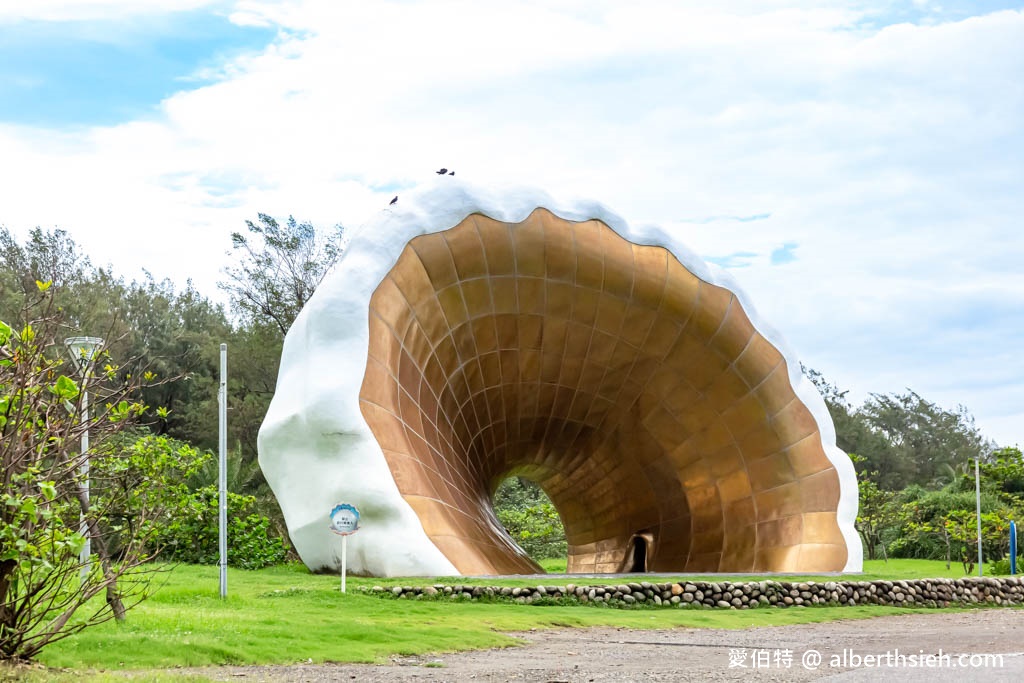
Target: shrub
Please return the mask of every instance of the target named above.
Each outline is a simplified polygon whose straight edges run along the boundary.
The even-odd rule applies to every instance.
[[[992,575],[1010,575],[1010,557],[1008,556],[1000,560],[990,563],[987,574]],[[1017,575],[1024,574],[1024,555],[1017,557]]]
[[[217,564],[219,560],[219,528],[218,509],[219,499],[217,487],[207,486],[192,492],[166,525],[156,531],[160,557],[170,560],[198,564]],[[230,566],[246,569],[256,569],[283,562],[286,555],[286,548],[282,539],[269,535],[270,520],[255,510],[256,498],[228,492],[228,562]]]

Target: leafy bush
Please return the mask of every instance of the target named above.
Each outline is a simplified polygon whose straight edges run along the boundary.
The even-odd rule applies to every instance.
[[[541,488],[532,482],[518,477],[511,477],[502,482],[494,495],[494,507],[498,519],[515,542],[534,560],[567,557],[567,544],[563,525],[556,509]]]
[[[986,572],[987,575],[1010,575],[1010,557],[1006,555],[1003,559],[990,563],[989,568]],[[1020,555],[1017,559],[1016,567],[1018,575],[1024,574],[1024,555]]]
[[[29,660],[51,644],[109,619],[125,620],[127,610],[146,597],[149,577],[160,568],[151,565],[153,520],[164,519],[186,489],[181,482],[192,474],[199,461],[193,449],[181,449],[158,437],[134,441],[130,435],[149,410],[140,397],[143,389],[159,381],[146,367],[120,367],[106,349],[67,360],[61,339],[70,325],[52,298],[52,282],[38,281],[36,296],[21,313],[16,328],[0,321],[0,597],[0,660]],[[92,439],[92,449],[81,448],[86,433]]]
[[[156,538],[160,556],[169,560],[199,564],[216,564],[219,560],[219,543],[218,492],[215,486],[206,486],[190,493],[168,523],[156,532]],[[228,524],[227,533],[229,565],[245,569],[257,569],[282,562],[286,555],[286,548],[282,540],[269,534],[270,520],[255,511],[256,498],[228,492]]]
[[[899,514],[891,521],[898,531],[888,544],[889,557],[917,559],[937,559],[956,560],[973,553],[964,549],[964,543],[973,544],[973,530],[975,524],[975,490],[964,490],[955,482],[939,490],[929,490],[916,485],[908,487],[896,495],[895,503],[899,505]],[[1003,523],[996,524],[994,519],[1007,520],[1013,517],[1011,512],[995,493],[982,491],[982,505],[986,555],[999,555],[1005,535],[1002,531]]]

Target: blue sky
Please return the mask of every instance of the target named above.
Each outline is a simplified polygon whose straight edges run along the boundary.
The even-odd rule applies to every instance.
[[[86,21],[57,22],[32,19],[0,25],[0,120],[15,124],[52,127],[109,125],[159,115],[159,103],[176,92],[204,85],[220,66],[244,53],[263,50],[276,36],[275,28],[235,25],[224,15],[195,10],[189,12],[124,20],[108,18]]]
[[[0,223],[21,233],[36,225],[66,228],[94,259],[132,277],[144,269],[182,284],[188,278],[214,298],[233,230],[260,212],[356,228],[402,190],[428,180],[440,165],[479,185],[536,185],[556,196],[595,198],[634,223],[655,223],[681,236],[697,253],[731,271],[767,319],[783,332],[803,361],[861,400],[871,392],[913,390],[945,406],[967,405],[984,431],[1001,443],[1024,443],[1024,267],[1020,220],[1024,211],[1024,2],[737,0],[715,3],[676,0],[511,0],[501,3],[402,0],[356,3],[315,0],[38,0],[0,5]]]

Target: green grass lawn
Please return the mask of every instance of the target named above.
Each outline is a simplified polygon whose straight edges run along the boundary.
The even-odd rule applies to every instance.
[[[887,607],[837,607],[745,610],[617,609],[581,606],[537,606],[501,603],[390,600],[358,592],[358,586],[432,584],[435,579],[397,579],[349,578],[349,594],[340,594],[338,576],[310,575],[302,566],[292,565],[257,571],[230,570],[228,600],[218,598],[217,568],[182,565],[156,579],[162,584],[152,597],[130,613],[125,624],[106,623],[47,648],[39,659],[48,666],[106,670],[219,664],[321,662],[374,662],[395,654],[415,654],[512,645],[516,642],[503,632],[536,628],[610,625],[634,628],[705,627],[739,628],[871,617],[906,611]],[[947,571],[943,562],[903,560],[866,564],[865,578],[896,579],[963,575],[958,565]],[[537,584],[537,579],[473,582]],[[600,580],[584,579],[576,583],[596,583]],[[470,583],[461,577],[447,582]]]

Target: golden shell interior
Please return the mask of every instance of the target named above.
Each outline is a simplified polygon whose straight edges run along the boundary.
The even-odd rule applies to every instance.
[[[604,573],[630,570],[708,572],[842,571],[848,553],[835,517],[840,488],[837,473],[825,454],[814,418],[792,390],[783,356],[754,329],[735,294],[693,276],[667,249],[630,243],[600,221],[570,222],[538,208],[523,223],[506,223],[473,214],[449,230],[413,238],[371,298],[369,358],[360,394],[360,408],[380,445],[400,491],[419,518],[428,536],[461,573],[471,575],[534,573],[540,568],[513,543],[495,517],[490,496],[502,479],[514,473],[537,482],[551,498],[566,527],[569,573]]]

